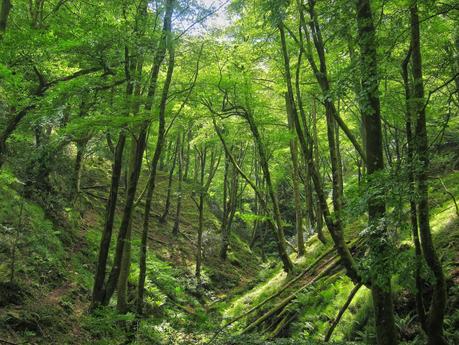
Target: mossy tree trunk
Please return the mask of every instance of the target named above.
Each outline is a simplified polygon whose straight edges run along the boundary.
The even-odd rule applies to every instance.
[[[360,60],[362,83],[362,115],[367,137],[366,144],[366,151],[368,178],[368,188],[372,191],[368,198],[368,210],[369,226],[371,230],[371,237],[369,242],[371,255],[375,258],[376,263],[373,267],[374,272],[371,283],[377,340],[379,345],[393,345],[398,344],[398,336],[395,325],[391,283],[391,271],[383,268],[383,264],[389,260],[391,246],[387,244],[388,235],[384,217],[386,209],[384,194],[384,188],[379,182],[384,169],[380,106],[378,87],[379,82],[377,66],[377,49],[371,8],[369,0],[356,0],[356,12],[358,31],[358,41],[360,48]]]
[[[417,1],[413,0],[410,9],[411,27],[412,64],[413,86],[413,105],[416,118],[415,139],[416,151],[419,162],[416,170],[417,188],[419,197],[418,206],[419,229],[422,249],[424,256],[428,266],[433,273],[434,279],[432,295],[430,307],[427,315],[426,328],[429,345],[442,345],[447,343],[443,335],[443,327],[446,304],[446,285],[443,271],[441,263],[436,252],[431,233],[429,217],[428,175],[429,161],[429,153],[426,120],[426,106],[424,96],[424,88],[422,66],[422,60],[420,42],[420,30]]]

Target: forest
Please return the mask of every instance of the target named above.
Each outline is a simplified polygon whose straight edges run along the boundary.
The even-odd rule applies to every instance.
[[[0,344],[189,345],[316,345],[320,344],[431,345],[459,345],[459,2],[451,0],[0,0]]]

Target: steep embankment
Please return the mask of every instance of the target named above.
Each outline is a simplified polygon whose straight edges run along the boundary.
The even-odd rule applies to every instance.
[[[96,168],[90,168],[83,177],[81,194],[73,204],[58,194],[40,204],[20,196],[21,184],[12,173],[2,172],[0,187],[1,260],[0,269],[0,340],[18,344],[113,344],[125,342],[130,332],[122,321],[134,320],[134,314],[118,315],[112,307],[105,308],[92,315],[87,314],[101,230],[104,221],[105,199],[108,194],[109,167],[99,161]],[[200,335],[208,332],[214,325],[209,316],[209,310],[213,304],[224,298],[231,289],[240,289],[256,272],[259,262],[235,231],[232,235],[233,248],[227,260],[223,262],[218,257],[220,221],[208,209],[205,213],[203,279],[203,287],[197,288],[194,276],[194,261],[196,246],[197,209],[191,197],[191,185],[186,183],[179,237],[171,235],[176,204],[176,195],[172,194],[169,216],[164,224],[158,220],[163,211],[167,192],[167,173],[159,172],[154,202],[149,240],[148,276],[146,296],[148,317],[137,325],[137,343],[161,344],[173,340],[179,344],[199,341]],[[130,278],[131,299],[134,299],[138,270],[137,262],[143,205],[139,203],[134,216],[133,260]],[[124,188],[121,192],[119,215],[122,207]],[[116,218],[115,232],[120,221]]]
[[[326,335],[337,341],[357,341],[364,344],[375,344],[370,291],[364,287],[356,287],[344,274],[329,241],[328,246],[323,246],[314,235],[307,243],[307,251],[305,257],[296,261],[302,271],[291,281],[279,267],[266,273],[265,281],[246,293],[238,296],[229,302],[224,309],[224,320],[216,338],[224,339],[227,334],[240,334],[240,344],[245,343],[247,339],[268,341],[273,338],[286,337],[293,341],[323,341]],[[444,267],[447,280],[449,298],[446,321],[446,335],[453,343],[459,341],[459,334],[457,329],[459,300],[459,220],[457,206],[454,199],[459,200],[459,171],[431,180],[430,194],[431,222],[433,237]],[[410,235],[409,228],[402,227],[398,229],[400,246],[396,264],[398,273],[394,280],[394,293],[396,312],[396,322],[403,341],[414,341],[420,344],[424,343],[415,315],[414,282],[412,260],[414,250]],[[351,242],[354,253],[363,250],[362,241],[356,239],[364,226],[364,219],[359,218],[346,226],[346,237]],[[251,337],[247,334],[257,334]]]
[[[271,339],[288,337],[290,342],[299,344],[304,340],[322,340],[351,293],[355,295],[335,328],[331,339],[339,341],[354,341],[367,344],[374,341],[370,293],[364,286],[357,290],[343,273],[329,240],[324,247],[314,235],[308,240],[306,256],[298,259],[292,254],[297,266],[297,278],[287,277],[275,261],[260,262],[241,239],[243,229],[234,231],[232,237],[232,250],[227,261],[218,259],[219,237],[219,222],[208,206],[205,216],[204,273],[204,287],[198,290],[194,277],[194,263],[197,216],[196,207],[190,196],[192,186],[186,182],[181,233],[176,239],[172,234],[176,195],[172,195],[171,213],[166,222],[162,224],[158,219],[163,210],[167,191],[167,173],[159,173],[149,239],[148,281],[146,298],[149,316],[137,324],[133,314],[118,315],[112,305],[91,315],[87,313],[108,188],[108,166],[98,163],[83,175],[81,195],[74,205],[57,194],[43,206],[20,195],[21,185],[12,174],[2,173],[0,184],[1,254],[0,275],[0,339],[19,344],[120,344],[130,340],[135,344],[198,344],[218,333],[214,340],[221,344],[266,344]],[[452,196],[459,200],[459,173],[455,172],[431,181],[431,221],[434,238],[445,268],[448,283],[449,297],[446,334],[455,342],[458,338],[457,330],[459,295],[459,221]],[[394,280],[398,327],[404,340],[422,340],[415,318],[412,269],[407,258],[414,255],[408,228],[400,228],[399,273]],[[130,281],[131,299],[135,298],[139,236],[143,205],[139,204],[134,217],[133,259]],[[355,252],[363,252],[362,240],[355,240],[365,225],[365,219],[358,217],[347,225],[346,236]],[[137,330],[135,339],[130,338],[131,324],[136,324]],[[124,202],[122,188],[120,206]]]

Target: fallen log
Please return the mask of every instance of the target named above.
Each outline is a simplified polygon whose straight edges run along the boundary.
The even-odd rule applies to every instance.
[[[284,299],[266,313],[252,323],[244,329],[241,333],[242,334],[248,333],[255,328],[260,324],[286,306],[294,299],[295,299],[298,294],[306,289],[319,280],[327,275],[339,262],[339,260],[334,260],[330,263],[329,263],[325,269],[306,284]]]
[[[339,311],[337,315],[329,329],[324,339],[325,343],[329,341],[332,335],[334,330],[338,324],[341,318],[349,306],[353,299],[356,294],[359,290],[363,284],[359,283],[360,284],[355,285],[348,297],[346,301],[342,307]]]
[[[211,344],[218,336],[223,330],[248,315],[260,308],[268,302],[280,295],[289,287],[300,279],[307,273],[316,267],[320,262],[322,260],[327,256],[332,253],[335,249],[333,248],[323,254],[296,277],[288,282],[275,293],[261,302],[244,313],[231,320],[225,324],[216,331],[214,335],[209,341],[207,345]],[[336,255],[331,258],[336,258]]]

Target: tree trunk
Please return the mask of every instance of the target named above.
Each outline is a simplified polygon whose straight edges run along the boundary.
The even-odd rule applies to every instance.
[[[176,142],[176,146],[175,148],[171,166],[170,165],[170,169],[168,179],[167,193],[166,197],[165,208],[163,213],[160,218],[160,223],[165,223],[169,212],[172,188],[173,175],[175,168],[177,160],[178,152],[180,150],[179,145],[180,141],[179,136],[180,138],[180,134],[178,134]]]
[[[198,215],[199,213],[198,220],[197,246],[196,253],[196,260],[195,275],[199,284],[201,277],[202,253],[202,244],[203,222],[204,200],[205,197],[204,184],[207,155],[207,147],[204,143],[202,149],[197,149],[197,155],[196,160],[198,161],[199,169],[199,184],[194,186],[199,188]]]
[[[249,124],[250,129],[254,137],[255,143],[257,147],[260,160],[260,165],[264,175],[268,192],[272,205],[275,224],[275,229],[277,240],[278,251],[281,257],[283,268],[289,274],[293,272],[293,265],[286,251],[286,243],[280,211],[277,197],[275,193],[268,164],[265,148],[260,135],[259,131],[252,114],[248,111],[246,115],[246,118]]]
[[[146,265],[148,241],[149,224],[152,200],[155,187],[155,182],[158,165],[160,159],[165,137],[165,118],[166,108],[175,62],[174,48],[167,45],[171,31],[171,23],[174,5],[174,0],[167,0],[166,5],[166,10],[164,18],[164,23],[160,49],[157,52],[155,59],[155,65],[152,71],[152,77],[155,81],[155,85],[151,85],[152,88],[156,88],[156,81],[158,77],[160,67],[165,55],[166,47],[169,51],[169,61],[161,99],[159,114],[159,122],[157,142],[150,169],[150,175],[147,184],[147,192],[145,201],[144,218],[141,241],[139,265],[139,277],[137,303],[137,313],[140,315],[143,311],[145,283],[146,277]],[[147,103],[146,108],[151,108],[152,103]],[[155,90],[151,90],[154,96]],[[154,100],[151,97],[151,102]]]
[[[295,209],[295,227],[296,231],[297,243],[298,257],[303,256],[305,252],[304,240],[303,225],[303,219],[302,206],[299,188],[299,174],[297,145],[297,141],[294,130],[293,117],[288,94],[285,95],[288,117],[288,121],[289,129],[291,137],[290,142],[290,149],[292,164],[292,178],[294,199]],[[305,185],[307,182],[305,178]]]
[[[190,150],[191,143],[193,136],[191,129],[191,124],[189,129],[188,127],[187,135],[186,146],[186,152],[184,156],[182,159],[185,165],[184,168],[184,174],[183,178],[185,181],[188,180],[190,163],[191,159]]]
[[[369,226],[372,230],[370,241],[370,250],[379,262],[375,268],[378,273],[378,277],[373,277],[371,286],[375,316],[375,322],[378,345],[393,345],[398,344],[398,336],[395,325],[391,284],[391,272],[385,272],[383,268],[384,263],[389,259],[390,249],[386,239],[388,235],[386,227],[383,223],[385,214],[385,206],[384,189],[378,183],[378,174],[382,173],[384,169],[382,136],[380,110],[380,102],[378,92],[377,48],[371,8],[368,0],[357,0],[356,7],[361,66],[362,84],[363,119],[367,136],[366,144],[366,151],[368,178],[368,186],[373,192],[368,199],[368,210]]]
[[[177,198],[177,204],[176,208],[174,224],[172,232],[174,236],[178,236],[180,229],[181,211],[182,205],[182,196],[183,190],[182,192],[183,176],[183,156],[184,150],[183,146],[184,144],[185,134],[183,134],[183,140],[181,139],[182,135],[179,132],[177,145],[179,146],[178,155],[178,175]]]
[[[312,178],[321,207],[324,218],[339,254],[347,271],[348,276],[354,281],[359,281],[360,279],[356,266],[348,247],[345,242],[344,237],[342,223],[339,215],[333,219],[328,207],[327,201],[319,175],[313,163],[312,152],[309,148],[306,140],[297,114],[294,113],[295,126],[303,154],[310,168]],[[332,161],[332,167],[334,174],[333,183],[334,197],[334,204],[335,212],[339,212],[341,208],[341,203],[337,193],[337,185],[336,164],[335,145],[334,141],[335,137],[333,127],[333,120],[330,115],[331,107],[331,103],[329,101],[326,108],[327,112],[327,128],[330,150],[330,154]],[[281,39],[285,40],[285,35],[282,26],[281,35]],[[309,133],[307,135],[310,143],[311,142]],[[300,15],[302,14],[302,10],[300,6]],[[303,17],[302,22],[305,22]]]
[[[223,195],[222,199],[223,213],[221,225],[221,242],[220,253],[219,255],[222,260],[225,260],[227,256],[228,240],[226,233],[228,217],[229,209],[228,211],[229,206],[228,197],[228,178],[230,161],[227,153],[225,151],[225,163],[224,167],[223,186]]]
[[[134,160],[132,168],[129,174],[125,205],[123,211],[121,223],[118,234],[113,263],[109,278],[106,284],[105,294],[103,304],[108,305],[118,283],[124,253],[126,246],[130,246],[130,241],[127,237],[129,233],[130,224],[132,220],[132,213],[135,207],[134,204],[136,192],[141,170],[143,155],[146,144],[146,128],[143,127],[140,133],[135,146],[135,155],[130,159]]]
[[[419,198],[418,207],[419,227],[422,250],[428,266],[435,277],[433,287],[431,303],[426,321],[428,341],[428,345],[442,345],[447,343],[443,335],[443,327],[446,304],[446,287],[445,280],[441,263],[436,253],[431,234],[429,219],[428,178],[429,159],[427,129],[426,126],[426,115],[424,95],[424,88],[422,70],[422,62],[420,42],[420,35],[419,20],[417,6],[417,1],[413,1],[410,9],[411,19],[412,70],[413,78],[413,104],[416,116],[415,142],[417,155],[419,160],[416,171],[417,186]]]
[[[417,207],[415,197],[414,157],[415,145],[413,137],[412,122],[412,118],[413,114],[411,105],[412,93],[409,81],[408,66],[409,61],[412,51],[411,47],[405,59],[402,64],[402,74],[404,83],[405,93],[406,112],[405,117],[405,127],[407,143],[407,161],[408,177],[410,201],[410,217],[412,236],[415,247],[415,262],[416,266],[415,271],[416,293],[416,305],[418,317],[423,330],[427,333],[425,309],[423,298],[423,290],[421,274],[422,261],[423,259],[421,245],[419,239],[419,235],[417,215]]]
[[[132,250],[131,248],[132,226],[132,219],[129,224],[124,244],[119,277],[117,285],[117,311],[122,314],[128,313],[128,283],[130,271],[131,255]]]
[[[77,151],[75,159],[73,175],[73,189],[75,196],[79,195],[81,190],[80,189],[82,171],[83,165],[84,155],[86,150],[87,140],[80,140],[76,142]]]
[[[9,14],[12,7],[12,5],[10,0],[2,0],[2,3],[0,13],[0,40],[1,40],[6,30]]]
[[[104,227],[101,238],[98,257],[97,267],[93,289],[91,309],[95,308],[99,305],[103,303],[105,295],[105,281],[107,261],[112,235],[119,186],[121,175],[123,153],[126,139],[126,134],[124,128],[120,134],[115,150],[110,189],[109,196],[107,201]]]

